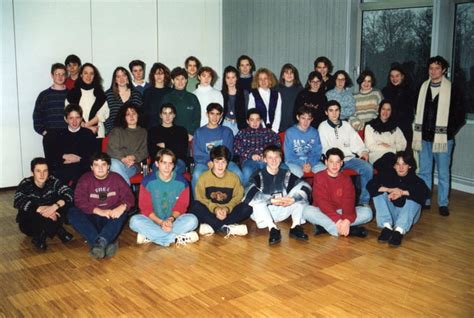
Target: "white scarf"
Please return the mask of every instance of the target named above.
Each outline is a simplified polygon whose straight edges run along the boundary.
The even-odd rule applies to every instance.
[[[432,152],[447,152],[448,148],[447,143],[447,130],[451,96],[451,83],[447,78],[443,76],[441,83],[438,100],[435,133],[433,144]],[[424,112],[425,102],[430,84],[431,80],[429,79],[422,84],[418,98],[417,109],[412,147],[415,150],[420,151],[422,146],[422,128]]]

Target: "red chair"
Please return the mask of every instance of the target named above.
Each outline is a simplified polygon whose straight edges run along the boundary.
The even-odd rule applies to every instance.
[[[129,178],[129,180],[132,186],[132,189],[135,193],[137,191],[143,179],[143,173],[141,170],[136,173],[136,174]],[[106,152],[107,150],[107,145],[109,140],[109,136],[106,136],[102,141],[101,148],[102,152]]]

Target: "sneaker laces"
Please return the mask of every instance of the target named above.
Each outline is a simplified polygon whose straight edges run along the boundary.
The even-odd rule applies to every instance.
[[[178,247],[185,246],[192,240],[191,237],[185,234],[182,234],[176,237],[176,246]]]

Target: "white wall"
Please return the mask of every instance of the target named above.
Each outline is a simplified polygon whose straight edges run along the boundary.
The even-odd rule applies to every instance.
[[[65,57],[71,53],[78,55],[83,62],[92,62],[98,67],[104,80],[104,89],[109,88],[113,69],[121,65],[127,67],[130,60],[138,58],[144,60],[148,71],[153,63],[157,61],[163,62],[169,67],[181,66],[188,55],[195,55],[206,65],[214,67],[220,74],[222,70],[222,33],[221,0],[64,0],[60,1],[44,0],[13,0],[1,2],[2,26],[1,36],[2,40],[1,84],[2,88],[1,120],[0,187],[16,186],[20,179],[29,175],[29,162],[34,157],[43,155],[41,139],[33,130],[32,116],[35,100],[39,93],[51,84],[49,73],[51,64],[64,61]]]

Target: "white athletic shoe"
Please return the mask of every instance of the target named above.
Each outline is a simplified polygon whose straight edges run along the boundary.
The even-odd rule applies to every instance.
[[[209,236],[214,234],[214,230],[213,229],[210,225],[205,223],[201,223],[199,229],[199,235],[205,236]]]
[[[248,234],[248,230],[246,225],[242,224],[233,224],[229,225],[225,225],[222,227],[226,235],[225,238],[228,238],[232,236],[244,236]]]
[[[179,246],[180,246],[193,243],[199,240],[198,234],[194,231],[192,231],[176,236],[176,245]]]
[[[146,244],[151,242],[151,240],[147,238],[143,235],[141,233],[137,233],[137,244]]]

